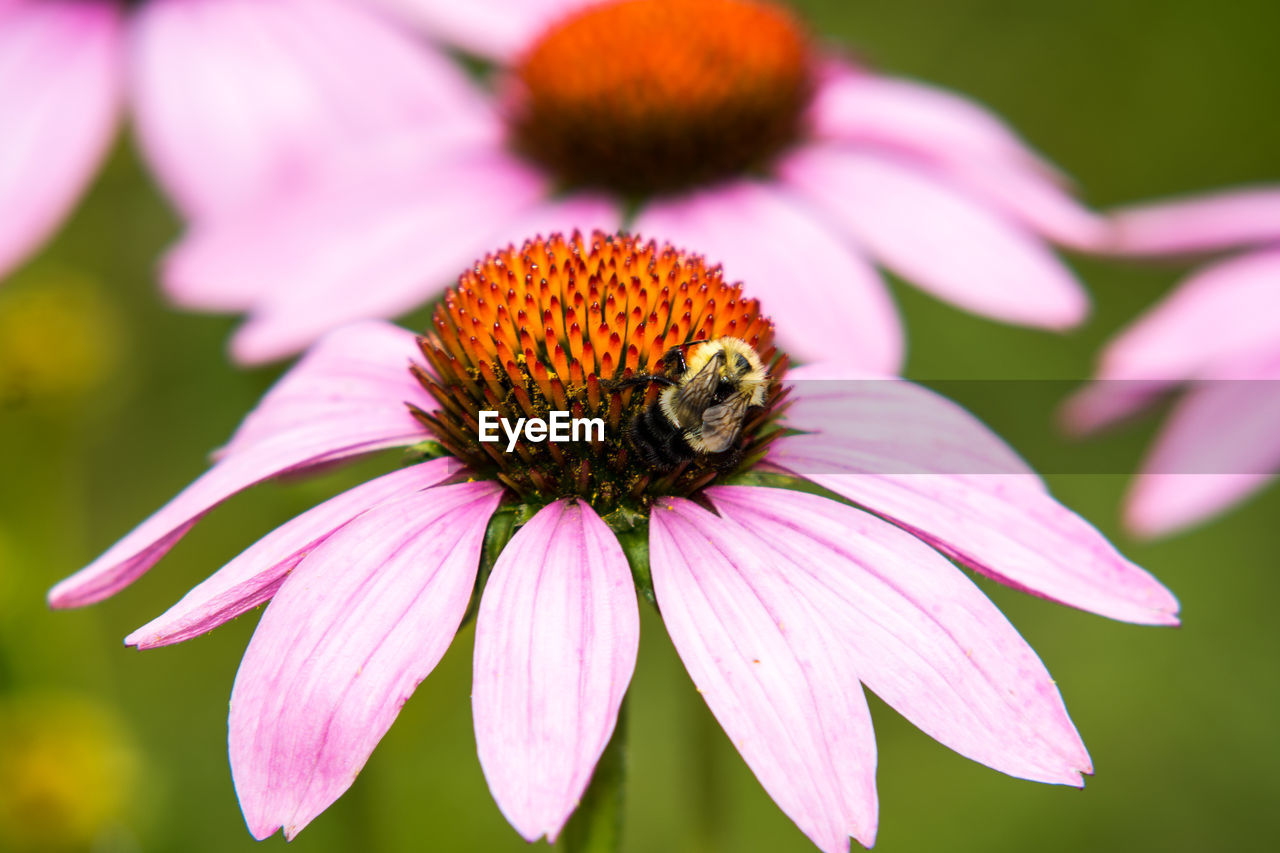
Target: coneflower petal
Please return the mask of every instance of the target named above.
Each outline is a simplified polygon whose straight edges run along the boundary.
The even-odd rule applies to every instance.
[[[410,444],[422,437],[422,430],[408,412],[404,401],[420,401],[426,396],[406,368],[416,349],[412,333],[387,324],[365,323],[344,328],[327,337],[268,393],[233,437],[213,467],[88,566],[55,586],[48,595],[53,607],[78,607],[104,599],[133,582],[155,564],[204,514],[236,492],[277,475],[388,447]]]
[[[183,641],[207,632],[270,599],[290,572],[317,547],[355,517],[382,502],[436,485],[462,468],[454,459],[441,458],[399,470],[353,488],[296,517],[261,539],[188,593],[165,613],[133,632],[124,642],[142,649],[161,646]]]
[[[70,2],[6,4],[0,12],[0,111],[4,124],[0,137],[0,279],[44,241],[61,222],[90,179],[111,140],[121,104],[122,58],[120,15],[112,4]]]
[[[1038,238],[974,200],[941,177],[931,176],[890,155],[875,154],[826,145],[805,147],[787,158],[779,167],[785,181],[822,207],[855,241],[894,272],[956,306],[1002,321],[1055,329],[1071,328],[1088,314],[1088,297],[1071,272]]]
[[[865,698],[841,637],[823,618],[803,590],[774,565],[739,526],[714,515],[682,498],[655,502],[650,519],[650,559],[655,592],[669,634],[695,684],[722,727],[770,796],[815,844],[827,853],[848,851],[850,834],[869,847],[876,834],[875,742]]]
[[[553,842],[579,801],[616,724],[619,708],[634,670],[639,640],[639,614],[629,566],[615,535],[585,502],[564,500],[547,505],[517,532],[501,553],[488,580],[477,618],[472,701],[479,758],[488,784],[502,812],[527,841],[545,836]]]
[[[1050,675],[1032,649],[981,591],[942,555],[907,532],[865,512],[819,496],[775,488],[713,487],[706,493],[722,516],[742,526],[740,535],[795,586],[837,631],[854,669],[866,686],[931,736],[965,756],[1011,775],[1047,783],[1082,785],[1081,773],[1092,772],[1090,760]]]
[[[768,460],[897,523],[973,569],[1016,588],[1116,619],[1146,624],[1177,624],[1178,601],[1154,577],[1121,555],[1093,526],[1050,496],[1037,476],[1006,467],[996,449],[1003,443],[975,419],[969,419],[968,432],[980,438],[972,443],[982,453],[967,454],[964,445],[955,445],[945,425],[932,439],[921,423],[953,424],[963,411],[944,400],[930,407],[927,392],[903,396],[915,405],[876,406],[871,432],[886,437],[866,451],[849,441],[862,427],[845,423],[849,412],[862,411],[858,398],[897,383],[865,382],[817,383],[842,389],[846,402],[833,404],[824,417],[793,421],[788,411],[788,424],[811,432],[779,438],[770,448]],[[804,418],[806,383],[798,383],[794,390],[796,416]],[[838,368],[817,366],[812,375],[838,375]],[[927,414],[938,405],[952,409],[931,420]],[[1008,450],[1008,464],[1017,458]]]
[[[1056,170],[1036,154],[1008,125],[982,105],[962,95],[918,81],[869,73],[831,62],[814,98],[809,119],[816,137],[834,141],[875,145],[940,164],[974,161],[1017,164],[1052,176]]]
[[[1206,383],[1192,388],[1175,406],[1126,498],[1125,517],[1129,528],[1142,536],[1160,536],[1205,519],[1241,500],[1275,478],[1280,463],[1280,349],[1267,361],[1269,378],[1257,381],[1233,380]]]
[[[756,181],[742,180],[644,206],[632,227],[643,236],[666,240],[721,260],[727,281],[745,280],[769,310],[779,330],[796,329],[797,335],[779,340],[789,353],[802,359],[838,358],[869,371],[894,375],[902,366],[904,346],[901,325],[887,287],[861,253],[806,210],[804,202],[785,190]],[[796,262],[804,256],[808,272]]]
[[[266,4],[251,0],[153,0],[135,10],[132,79],[138,131],[148,157],[167,190],[187,215],[222,215],[268,193],[292,191],[323,171],[333,154],[409,127],[473,108],[483,99],[455,64],[356,5],[332,0],[286,0]]]
[[[434,487],[369,511],[328,539],[293,571],[266,610],[245,653],[231,696],[229,748],[234,782],[250,831],[261,840],[280,828],[291,839],[349,787],[415,687],[438,663],[456,632],[471,597],[486,526],[500,499],[501,487],[489,481]]]
[[[237,292],[258,291],[253,318],[237,332],[232,344],[233,356],[245,363],[261,363],[294,354],[325,331],[354,319],[390,317],[417,307],[465,268],[496,234],[505,234],[507,224],[535,204],[546,192],[545,180],[502,152],[485,150],[471,155],[450,157],[427,172],[414,171],[378,177],[361,186],[347,184],[314,192],[305,204],[286,196],[239,217],[198,228],[173,253],[165,270],[175,289],[213,292],[219,279],[230,281]]]
[[[1239,246],[1260,245],[1280,241],[1280,190],[1273,187],[1255,187],[1123,208],[1114,212],[1118,250],[1135,254],[1167,254],[1221,250]]]

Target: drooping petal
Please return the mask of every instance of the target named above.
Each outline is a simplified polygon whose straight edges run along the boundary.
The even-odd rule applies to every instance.
[[[1041,171],[1004,163],[970,162],[949,164],[942,173],[967,194],[990,205],[1032,232],[1061,245],[1083,251],[1100,252],[1109,248],[1113,240],[1114,227],[1106,218],[1084,206],[1055,180]]]
[[[770,796],[818,847],[828,853],[847,851],[850,834],[869,847],[876,833],[875,746],[869,713],[853,665],[836,632],[795,585],[744,538],[740,528],[681,498],[655,503],[650,516],[650,559],[655,592],[668,632],[698,690],[733,743]]]
[[[153,0],[139,7],[134,32],[132,77],[139,134],[145,150],[166,189],[189,217],[226,213],[267,194],[302,185],[336,153],[417,124],[443,124],[477,110],[482,99],[455,64],[425,45],[417,44],[359,4],[335,0]]]
[[[1125,522],[1135,533],[1150,537],[1166,535],[1212,517],[1244,499],[1274,479],[1280,471],[1280,358],[1271,358],[1269,379],[1212,381],[1196,385],[1177,403],[1125,501]]]
[[[1030,647],[982,592],[944,557],[908,533],[869,514],[822,497],[780,489],[717,486],[706,493],[722,516],[742,526],[738,535],[786,576],[839,632],[841,647],[863,683],[929,735],[968,757],[1009,774],[1042,782],[1082,785],[1081,773],[1091,772],[1090,760],[1050,675]]]
[[[1280,250],[1260,251],[1207,266],[1195,274],[1108,345],[1102,357],[1098,378],[1106,380],[1177,380],[1200,377],[1231,378],[1231,368],[1247,358],[1274,348],[1280,336]]]
[[[1136,254],[1164,254],[1206,251],[1280,241],[1280,187],[1254,187],[1121,209],[1115,212],[1116,250]]]
[[[781,437],[771,446],[767,461],[808,479],[904,527],[975,570],[1016,588],[1116,619],[1147,624],[1176,624],[1177,599],[1145,571],[1122,556],[1093,526],[1052,498],[1036,476],[1000,467],[1014,461],[997,450],[1004,443],[974,419],[964,428],[973,439],[976,456],[965,452],[970,439],[954,445],[946,425],[962,422],[920,395],[898,392],[882,405],[873,397],[865,408],[859,396],[893,384],[857,383],[852,390],[835,389],[835,401],[818,399],[813,420],[805,412],[806,383],[797,383],[787,423],[808,433]],[[930,422],[940,424],[935,456],[929,445]],[[848,425],[849,412],[861,412],[869,424]],[[872,434],[869,450],[860,445],[864,433]],[[906,437],[900,444],[892,438],[898,433]],[[940,414],[936,420],[929,420],[935,407]]]
[[[263,614],[239,669],[231,696],[229,751],[235,787],[251,833],[261,840],[281,828],[290,839],[342,794],[350,785],[418,683],[432,671],[453,638],[471,597],[486,525],[500,498],[501,487],[489,481],[431,488],[370,510],[326,540],[291,573]]]
[[[836,66],[829,68],[814,97],[810,115],[812,130],[818,138],[880,146],[943,163],[982,162],[1016,164],[1051,174],[1053,170],[992,112],[962,95],[917,81],[879,75]]]
[[[545,835],[552,843],[579,802],[616,724],[619,708],[634,670],[639,640],[639,615],[629,564],[614,534],[586,503],[561,500],[545,507],[514,535],[499,557],[488,580],[477,618],[472,700],[479,757],[487,782],[502,812],[525,839],[532,842]]]
[[[225,284],[238,299],[254,293],[252,319],[237,332],[232,345],[233,355],[243,363],[259,363],[291,355],[330,329],[354,319],[390,317],[417,307],[439,292],[463,268],[490,249],[493,235],[507,236],[508,223],[525,212],[546,193],[542,177],[498,151],[461,158],[454,156],[416,174],[382,175],[362,185],[347,184],[315,194],[297,194],[257,209],[253,213],[193,230],[169,259],[165,275],[177,289],[212,294]]]
[[[410,444],[422,436],[422,429],[410,415],[404,400],[424,401],[425,394],[406,368],[416,349],[412,333],[386,324],[368,323],[349,327],[331,335],[285,375],[246,419],[213,467],[84,569],[57,584],[48,595],[52,607],[75,607],[94,603],[119,591],[146,572],[208,511],[232,495],[256,483],[284,473],[388,447]]]
[[[461,468],[454,459],[441,458],[400,470],[360,485],[317,506],[271,532],[193,589],[165,613],[135,631],[124,642],[140,649],[159,647],[183,641],[207,632],[269,600],[292,570],[322,543],[354,518],[377,504],[437,485]]]
[[[874,372],[895,373],[903,366],[903,341],[900,321],[884,283],[856,249],[845,244],[793,195],[767,184],[746,180],[733,182],[687,196],[646,205],[638,216],[633,229],[648,237],[672,242],[721,261],[729,280],[743,279],[762,301],[777,324],[783,345],[792,355],[805,359],[842,357],[852,365]],[[812,262],[807,267],[796,262],[802,256]],[[813,268],[823,270],[821,278],[812,274]]]
[[[112,138],[120,104],[122,50],[119,12],[112,3],[69,0],[65,2],[22,2],[0,7],[0,114],[4,120],[0,138],[0,279],[45,241],[63,220],[88,183]]]
[[[377,0],[383,5],[422,25],[427,32],[439,39],[481,56],[509,64],[515,61],[550,24],[594,0],[522,0],[516,3],[505,0],[470,0],[461,4],[450,0]]]
[[[950,474],[1015,475],[1014,480],[1029,487],[1044,487],[1028,464],[1007,444],[964,408],[936,392],[911,382],[879,376],[860,376],[845,362],[818,362],[789,370],[786,380],[793,390],[785,416],[785,427],[813,435],[812,447],[822,452],[813,459],[831,458],[835,463],[832,467],[821,466],[797,471],[802,474],[858,472],[872,474]]]
[[[785,181],[823,208],[848,235],[889,268],[938,297],[967,310],[1002,321],[1053,329],[1066,329],[1079,323],[1088,312],[1088,297],[1070,272],[1041,241],[942,180],[903,160],[830,146],[812,146],[789,157],[780,167]]]

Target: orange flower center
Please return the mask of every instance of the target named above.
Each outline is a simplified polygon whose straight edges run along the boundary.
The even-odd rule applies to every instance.
[[[568,495],[579,495],[603,513],[621,507],[642,508],[659,495],[689,494],[758,460],[779,429],[772,425],[782,394],[780,380],[786,365],[773,346],[773,327],[756,300],[743,298],[741,285],[725,283],[719,266],[709,266],[702,257],[630,236],[595,233],[588,243],[580,234],[538,239],[491,254],[465,273],[436,309],[430,330],[418,342],[430,368],[415,367],[415,375],[439,405],[435,411],[414,410],[417,417],[443,447],[481,474],[497,478],[528,502],[543,503]],[[723,347],[726,340],[738,351],[756,355],[769,377],[751,404],[743,409],[731,445],[717,452],[695,452],[686,445],[657,462],[645,451],[654,428],[665,429],[660,397],[680,379],[669,350],[688,355],[689,373],[702,361],[724,368],[719,400],[734,393],[732,368],[699,347]],[[574,419],[602,421],[599,434],[588,428],[566,442],[522,437],[508,450],[506,427],[496,430],[497,440],[481,441],[482,423],[549,421],[557,410]],[[697,418],[674,428],[699,432]],[[644,438],[637,438],[638,423],[658,418],[643,428]]]
[[[629,193],[673,189],[762,168],[802,132],[802,118],[813,87],[812,55],[806,34],[787,10],[755,0],[624,0],[591,6],[547,31],[516,66],[509,118],[515,146],[572,185],[592,185]]]

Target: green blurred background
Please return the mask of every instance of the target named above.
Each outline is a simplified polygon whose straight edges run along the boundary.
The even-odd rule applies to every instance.
[[[258,536],[321,498],[395,460],[376,459],[317,481],[261,486],[213,513],[150,575],[111,601],[84,611],[48,613],[42,600],[47,586],[91,559],[196,475],[277,372],[234,370],[221,358],[232,320],[178,314],[164,307],[152,282],[156,259],[178,227],[123,140],[92,192],[57,240],[0,291],[0,850],[227,851],[280,848],[280,836],[258,845],[244,829],[226,763],[225,720],[229,687],[257,617],[245,617],[205,638],[145,654],[123,648],[121,639]],[[1280,629],[1272,609],[1280,594],[1280,489],[1272,489],[1224,519],[1157,544],[1132,541],[1116,527],[1122,476],[1054,476],[1051,487],[1180,595],[1185,627],[1166,630],[1125,626],[982,583],[1047,662],[1094,757],[1097,773],[1083,792],[1013,780],[950,753],[873,699],[880,749],[881,834],[877,850],[1273,850],[1280,752]],[[992,106],[1081,183],[1086,200],[1102,207],[1162,195],[1279,178],[1280,7],[1272,1],[1082,0],[1028,3],[1011,0],[812,0],[800,4],[818,29],[880,67],[964,91]],[[631,766],[624,845],[628,851],[767,851],[812,849],[759,787],[700,702],[652,611],[645,609],[639,665],[631,690]],[[468,701],[472,634],[468,628],[409,704],[350,792],[292,843],[299,853],[354,850],[518,851],[526,847],[493,806],[475,757]],[[911,338],[910,376],[921,378],[1083,378],[1101,342],[1179,279],[1177,267],[1112,266],[1072,259],[1094,294],[1097,312],[1086,328],[1065,337],[1013,329],[963,315],[907,287],[894,286]],[[1135,459],[1154,433],[1154,416],[1107,438],[1111,452]],[[1064,451],[1048,426],[1016,432],[1029,456]],[[1019,413],[981,410],[998,427]]]

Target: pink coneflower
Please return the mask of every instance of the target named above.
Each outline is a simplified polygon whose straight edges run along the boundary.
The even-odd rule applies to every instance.
[[[598,233],[590,243],[553,237],[489,256],[466,272],[437,309],[425,338],[377,320],[342,328],[323,339],[263,398],[201,478],[49,597],[56,608],[88,604],[112,595],[143,574],[211,508],[248,485],[385,447],[416,446],[419,462],[343,493],[270,533],[126,640],[143,649],[198,636],[270,599],[241,665],[231,698],[230,755],[236,789],[253,835],[296,834],[349,787],[403,703],[444,654],[479,588],[472,704],[480,763],[501,811],[525,839],[555,838],[579,800],[612,733],[635,663],[639,627],[635,586],[655,601],[696,687],[767,792],[822,850],[847,850],[849,835],[870,846],[876,833],[875,744],[861,682],[942,743],[1002,772],[1042,782],[1080,786],[1091,762],[1046,669],[1010,624],[948,556],[989,577],[1054,600],[1134,623],[1176,624],[1176,601],[1166,589],[1052,497],[1017,455],[964,410],[909,382],[825,382],[842,371],[818,364],[788,371],[760,305],[693,254]],[[731,337],[770,373],[733,443],[667,470],[641,460],[634,418],[648,410],[664,383],[624,380],[660,368],[673,349],[695,364],[702,348]],[[606,421],[605,435],[563,444],[524,439],[512,448],[476,440],[484,409],[513,420],[558,410]],[[840,499],[789,489],[820,484]],[[769,475],[774,486],[742,484]]]
[[[465,109],[457,91],[465,84],[453,65],[425,51],[356,2],[329,0],[0,0],[0,278],[49,237],[83,192],[110,143],[124,101],[133,109],[138,137],[159,181],[185,216],[206,216],[236,208],[261,192],[284,189],[306,179],[316,166],[353,142],[427,119],[439,111]]]
[[[1149,536],[1165,535],[1214,516],[1256,492],[1280,472],[1280,395],[1274,382],[1280,379],[1280,189],[1256,188],[1127,209],[1116,214],[1118,249],[1139,256],[1182,255],[1246,247],[1249,252],[1208,265],[1179,285],[1168,297],[1115,338],[1103,352],[1095,383],[1080,393],[1067,407],[1068,424],[1078,432],[1090,432],[1138,412],[1180,385],[1191,383],[1188,392],[1178,401],[1126,498],[1125,521],[1137,533]]]
[[[491,91],[475,91],[469,109],[439,110],[418,133],[390,141],[305,192],[280,196],[237,220],[190,232],[170,257],[163,277],[170,297],[191,309],[248,312],[231,345],[235,359],[252,364],[291,355],[329,329],[354,318],[393,317],[436,297],[453,272],[491,246],[541,230],[628,226],[701,247],[722,259],[730,276],[749,275],[784,330],[804,329],[804,335],[782,340],[798,358],[846,358],[872,371],[897,372],[904,344],[894,305],[875,265],[881,265],[957,306],[1001,321],[1054,329],[1072,327],[1087,314],[1087,295],[1045,242],[1081,247],[1097,246],[1105,228],[1063,190],[1055,173],[997,118],[963,97],[827,56],[784,7],[754,0],[626,0],[585,5],[579,0],[438,3],[398,0],[426,20],[436,35],[495,62]],[[822,276],[807,275],[795,263],[798,256],[821,260]]]

